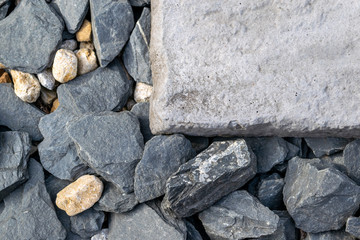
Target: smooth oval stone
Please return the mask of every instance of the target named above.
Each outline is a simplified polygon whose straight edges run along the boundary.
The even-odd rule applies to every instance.
[[[28,73],[20,72],[22,71],[11,70],[11,74],[14,84],[15,93],[19,98],[25,102],[32,103],[36,101],[40,95],[40,91],[41,87],[39,82],[37,78],[33,75]]]
[[[54,77],[57,81],[61,83],[65,83],[75,78],[77,74],[77,70],[78,62],[76,55],[71,51],[66,49],[59,49],[56,53],[54,60],[52,71]]]

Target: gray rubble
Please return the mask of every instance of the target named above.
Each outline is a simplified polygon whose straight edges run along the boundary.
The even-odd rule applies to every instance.
[[[257,192],[255,196],[256,196],[263,205],[271,209],[272,210],[277,210],[282,209],[284,205],[283,202],[283,195],[282,193],[284,185],[284,179],[280,177],[280,175],[276,173],[274,173],[270,175],[260,179],[260,180],[257,186]]]
[[[327,138],[304,138],[307,144],[313,152],[316,157],[319,158],[325,155],[329,155],[342,151],[345,147],[351,140],[352,139],[338,138],[334,138],[331,137]]]
[[[103,212],[94,210],[95,209],[91,208],[75,216],[70,217],[71,227],[71,231],[76,234],[83,238],[89,238],[101,231],[105,216]]]

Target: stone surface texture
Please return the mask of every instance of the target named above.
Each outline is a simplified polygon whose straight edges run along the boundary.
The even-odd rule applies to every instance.
[[[258,240],[289,240],[298,239],[297,235],[297,230],[295,229],[295,225],[289,214],[285,211],[276,211],[275,209],[274,213],[279,216],[279,224],[277,229],[273,234],[265,236],[263,236],[257,239]]]
[[[90,49],[86,48],[82,48],[75,53],[78,59],[78,68],[77,73],[78,75],[82,75],[92,71],[96,69],[98,66],[97,59],[94,51]]]
[[[178,132],[192,135],[209,136],[218,135],[307,136],[320,137],[325,136],[360,137],[359,111],[357,111],[360,95],[353,94],[360,91],[358,81],[360,74],[359,63],[358,30],[355,26],[360,26],[358,15],[360,7],[355,1],[339,2],[335,0],[327,1],[287,1],[256,1],[218,0],[197,2],[174,0],[165,1],[153,0],[151,4],[152,14],[152,31],[150,45],[150,54],[154,86],[154,93],[150,109],[150,122],[153,133],[157,134]]]
[[[14,85],[15,94],[22,100],[29,103],[32,103],[36,101],[40,95],[41,86],[37,78],[32,74],[22,72],[20,71],[12,70],[10,71]]]
[[[63,24],[59,16],[57,16],[48,4],[43,0],[22,0],[21,2],[10,15],[0,22],[0,32],[2,33],[0,39],[0,62],[8,68],[18,70],[29,73],[38,73],[45,69],[50,63],[57,48],[61,44],[62,38]],[[41,43],[41,47],[37,46]]]
[[[56,52],[53,64],[52,71],[53,76],[57,81],[61,83],[65,83],[73,79],[77,76],[78,62],[78,60],[76,56],[72,51],[65,49],[60,49]]]
[[[353,236],[357,238],[360,238],[360,218],[358,217],[349,217],[346,222],[346,227],[345,231],[349,233]]]

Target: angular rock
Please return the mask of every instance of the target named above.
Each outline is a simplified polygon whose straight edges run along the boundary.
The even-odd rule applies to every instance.
[[[134,26],[134,21],[132,9],[127,0],[111,1],[113,0],[104,0],[100,1],[96,0],[90,0],[91,19],[93,35],[93,40],[99,62],[101,67],[104,67],[110,63],[120,52],[128,40],[131,32]]]
[[[70,184],[58,193],[56,199],[56,206],[63,210],[70,216],[74,216],[88,209],[94,205],[100,198],[103,190],[103,184],[100,179],[93,175],[84,175],[76,180],[76,181]]]
[[[150,8],[144,7],[139,20],[137,22],[134,29],[131,34],[129,40],[124,49],[122,57],[124,64],[128,72],[133,78],[137,82],[142,82],[152,86],[149,52],[150,36]]]
[[[8,127],[13,130],[20,131],[24,131],[29,133],[32,140],[36,141],[40,141],[43,137],[39,130],[38,126],[40,118],[45,114],[35,107],[19,99],[15,94],[11,83],[4,83],[0,85],[0,95],[2,99],[6,99],[6,101],[0,101],[0,125],[4,125]]]
[[[60,49],[56,52],[52,68],[52,72],[53,76],[57,81],[61,83],[65,83],[73,79],[77,76],[78,62],[76,55],[71,51],[66,49]]]
[[[49,64],[52,61],[53,55],[61,43],[62,38],[63,24],[61,20],[52,10],[44,0],[22,0],[21,2],[10,15],[0,22],[0,30],[1,34],[0,41],[1,45],[0,50],[0,62],[8,68],[30,73],[38,73],[45,69]]]
[[[5,198],[3,208],[0,215],[0,238],[4,240],[23,239],[48,239],[50,235],[52,239],[65,239],[66,235],[66,231],[65,230],[57,218],[53,205],[45,187],[44,178],[44,174],[41,165],[33,159],[30,159],[29,164],[29,180],[22,186],[18,188]]]
[[[317,233],[327,231],[340,229],[345,223],[347,218],[354,214],[359,207],[360,199],[360,187],[344,174],[319,159],[302,159],[295,156],[289,163],[285,179],[285,185],[283,190],[284,202],[289,213],[295,221],[296,227],[301,229],[306,232]]]
[[[148,0],[129,0],[129,4],[130,2],[131,6],[140,7],[148,5],[150,5],[150,2],[152,1]]]
[[[91,237],[100,231],[101,231],[102,225],[104,221],[105,216],[103,212],[96,211],[91,208],[75,216],[70,217],[71,225],[71,231],[76,234],[83,238],[89,238]]]
[[[274,211],[275,214],[279,216],[279,224],[277,229],[273,234],[265,236],[258,238],[258,240],[289,240],[298,239],[297,235],[297,231],[295,227],[295,225],[289,214],[285,211]]]
[[[284,205],[283,202],[283,195],[282,193],[284,185],[284,179],[280,177],[277,173],[273,173],[273,174],[264,178],[260,179],[260,182],[258,183],[256,196],[262,204],[272,210],[276,209],[277,210],[282,209]]]
[[[88,11],[89,7],[89,0],[51,0],[51,4],[54,8],[62,17],[66,25],[67,30],[71,33],[73,33],[77,32],[80,28],[83,21]]]
[[[79,30],[76,34],[76,38],[78,42],[87,42],[91,41],[92,28],[91,23],[91,22],[86,19],[85,19],[80,29]]]
[[[180,166],[179,170],[170,177],[166,184],[166,193],[162,203],[163,208],[179,217],[185,217],[190,216],[209,207],[214,203],[224,196],[241,187],[256,174],[256,158],[247,143],[242,139],[228,141],[220,141],[212,143],[208,148],[191,160]]]
[[[0,132],[0,201],[17,187],[21,184],[28,179],[27,163],[30,154],[31,146],[31,140],[28,133],[24,132],[11,131],[7,132]]]
[[[66,49],[71,51],[75,51],[77,49],[78,45],[77,41],[73,39],[71,39],[63,41],[60,47],[60,49]]]
[[[347,144],[351,141],[350,139],[338,138],[334,138],[328,137],[330,138],[304,138],[307,144],[312,150],[314,154],[317,158],[319,158],[325,155],[330,155],[343,150]]]
[[[187,161],[195,156],[195,152],[191,145],[190,141],[186,139],[183,135],[177,134],[169,136],[156,136],[154,137],[146,143],[143,155],[141,160],[137,165],[135,170],[134,185],[134,190],[136,197],[140,203],[154,199],[165,194],[165,187],[167,179],[175,172],[177,171],[179,167]]]
[[[142,103],[137,103],[131,108],[131,112],[136,115],[140,123],[140,129],[142,134],[144,138],[144,142],[146,143],[149,140],[154,136],[151,132],[149,124],[149,104],[148,102],[144,102]]]
[[[87,48],[82,48],[76,52],[76,56],[78,59],[78,69],[77,73],[78,75],[82,75],[92,71],[96,69],[98,67],[97,60],[95,53],[95,52]]]
[[[136,85],[134,92],[134,99],[137,103],[144,102],[149,102],[151,96],[153,91],[153,87],[152,86],[141,82],[137,82]]]
[[[101,229],[103,230],[99,233],[91,237],[91,240],[108,240],[108,238],[109,230],[107,229]]]
[[[104,189],[103,193],[99,201],[95,204],[93,208],[96,210],[101,211],[118,213],[127,212],[133,209],[138,203],[134,193],[125,193],[117,188],[114,184],[110,183],[106,183]]]
[[[358,217],[349,217],[346,222],[346,227],[345,231],[353,236],[357,238],[360,238],[360,218]]]
[[[353,240],[357,239],[342,230],[338,230],[340,231],[331,231],[320,233],[307,233],[305,240]]]
[[[346,146],[343,152],[343,162],[344,168],[346,168],[347,175],[352,179],[359,185],[360,183],[360,140],[356,140],[354,141],[353,141],[347,145]]]
[[[68,124],[67,128],[69,135],[74,142],[81,158],[85,162],[107,181],[111,182],[116,185],[119,189],[125,193],[131,193],[133,190],[135,168],[142,156],[144,146],[143,139],[140,130],[139,122],[135,116],[129,112],[101,112],[103,113],[89,114],[85,115],[73,122]]]
[[[108,240],[127,239],[140,239],[144,240],[163,239],[181,239],[186,240],[186,234],[177,230],[174,226],[170,224],[155,210],[149,206],[143,203],[139,205],[133,210],[127,213],[112,213],[109,222],[109,231]]]
[[[40,91],[41,87],[39,82],[37,78],[32,74],[22,72],[14,70],[10,71],[14,85],[15,94],[23,101],[30,103],[32,103],[36,101],[40,95]]]
[[[56,81],[52,74],[52,70],[51,69],[47,69],[42,72],[38,74],[37,75],[39,81],[42,86],[50,90],[53,90],[55,86],[55,81]]]
[[[210,237],[212,239],[234,239],[256,238],[272,234],[277,230],[279,222],[279,217],[273,212],[263,205],[254,197],[247,192],[243,190],[241,191],[236,191],[225,197],[209,208],[199,214],[200,219],[205,228],[206,232]]]

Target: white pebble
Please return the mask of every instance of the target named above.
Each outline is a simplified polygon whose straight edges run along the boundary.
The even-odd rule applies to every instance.
[[[56,53],[53,64],[52,71],[54,77],[57,81],[61,83],[65,83],[75,78],[77,74],[78,61],[76,55],[72,51],[64,49],[59,49]]]

